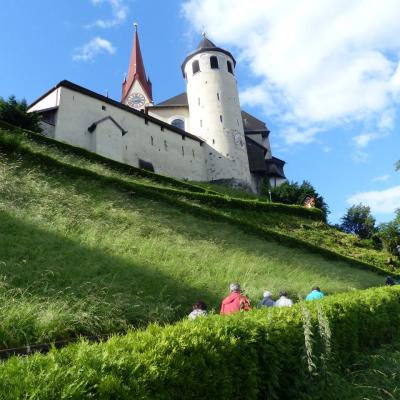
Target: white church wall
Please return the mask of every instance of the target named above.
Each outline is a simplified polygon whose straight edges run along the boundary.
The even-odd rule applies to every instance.
[[[187,79],[187,89],[190,114],[191,132],[205,139],[208,145],[216,150],[218,155],[213,154],[209,157],[208,168],[208,179],[213,180],[234,178],[250,183],[250,175],[246,148],[239,100],[235,76],[227,70],[227,61],[230,61],[233,68],[233,61],[229,56],[217,51],[208,51],[194,56],[185,64],[185,72]],[[219,69],[210,69],[210,56],[217,56]],[[195,60],[199,60],[200,72],[193,74],[192,65]]]
[[[134,113],[66,87],[61,87],[61,93],[56,130],[55,139],[90,150],[109,158],[135,166],[139,166],[139,159],[152,163],[156,172],[162,174],[179,178],[201,181],[207,180],[205,157],[203,146],[197,141],[185,136],[182,140],[182,135],[170,130]],[[96,128],[92,133],[87,130],[91,125],[108,116],[112,117],[127,133],[123,136],[120,128],[109,119],[97,124]]]
[[[154,117],[163,121],[169,124],[175,119],[180,119],[184,120],[185,126],[185,131],[191,132],[190,127],[190,122],[189,109],[186,107],[166,107],[162,108],[154,107],[149,107],[148,110],[149,115],[154,116]]]
[[[61,88],[56,88],[58,89],[55,89],[50,93],[42,99],[35,104],[34,106],[29,109],[29,112],[32,112],[51,108],[58,107],[60,102],[60,94]]]

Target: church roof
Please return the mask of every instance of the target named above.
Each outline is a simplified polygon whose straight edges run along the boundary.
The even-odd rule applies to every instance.
[[[185,66],[189,59],[190,59],[194,56],[201,53],[211,51],[220,52],[225,54],[229,56],[232,60],[234,64],[234,66],[236,65],[236,61],[232,54],[228,51],[217,46],[207,38],[206,38],[204,34],[203,37],[196,49],[190,53],[189,54],[185,59],[183,62],[181,68],[183,76],[184,74],[184,70]]]
[[[266,132],[268,135],[269,130],[265,123],[247,112],[242,110],[242,117],[245,134],[257,133],[261,133]],[[184,92],[177,95],[155,105],[154,108],[161,107],[159,108],[166,107],[188,107],[188,101],[187,94],[188,93]]]
[[[155,107],[179,107],[185,106],[183,107],[188,107],[188,101],[187,94],[188,93],[184,92],[182,93],[157,104],[156,105]]]
[[[150,79],[146,75],[144,64],[141,52],[138,34],[137,29],[135,29],[133,44],[130,61],[128,75],[125,79],[122,86],[122,97],[121,101],[124,102],[124,101],[135,81],[138,81],[149,99],[152,101],[152,85]]]

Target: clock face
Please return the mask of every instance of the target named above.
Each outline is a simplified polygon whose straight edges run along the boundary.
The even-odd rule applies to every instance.
[[[127,104],[132,107],[136,109],[143,107],[145,103],[145,97],[140,93],[134,93],[130,94],[127,100]]]

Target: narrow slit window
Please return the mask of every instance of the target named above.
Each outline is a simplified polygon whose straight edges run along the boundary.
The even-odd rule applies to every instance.
[[[228,59],[227,64],[227,69],[229,73],[233,74],[232,64]]]
[[[195,74],[199,72],[200,72],[199,60],[198,62],[198,60],[194,60],[192,64],[192,68],[193,74]]]
[[[210,65],[211,69],[217,69],[219,68],[218,61],[217,57],[215,56],[211,56],[210,59]]]
[[[200,107],[200,98],[198,98],[198,104]]]
[[[151,144],[153,147],[154,144],[154,140],[152,135],[151,137]]]
[[[184,146],[182,146],[182,156],[184,156]]]
[[[220,101],[220,95],[221,94],[217,93],[217,100]]]
[[[223,122],[223,118],[221,114],[220,116],[220,122],[222,123]]]
[[[164,140],[164,147],[165,151],[168,151],[168,145],[166,140]]]
[[[195,152],[192,148],[192,151],[193,159],[195,159]]]
[[[200,127],[204,126],[203,125],[203,123],[201,119],[200,121]]]

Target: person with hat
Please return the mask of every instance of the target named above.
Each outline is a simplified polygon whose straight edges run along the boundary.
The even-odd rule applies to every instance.
[[[275,303],[273,299],[272,298],[272,293],[268,291],[265,291],[263,294],[263,298],[259,304],[258,303],[258,308],[267,307],[273,307]]]
[[[238,312],[242,311],[246,311],[250,310],[250,301],[246,296],[241,293],[241,287],[239,283],[230,283],[230,294],[223,300],[221,305],[220,314],[229,314]]]

